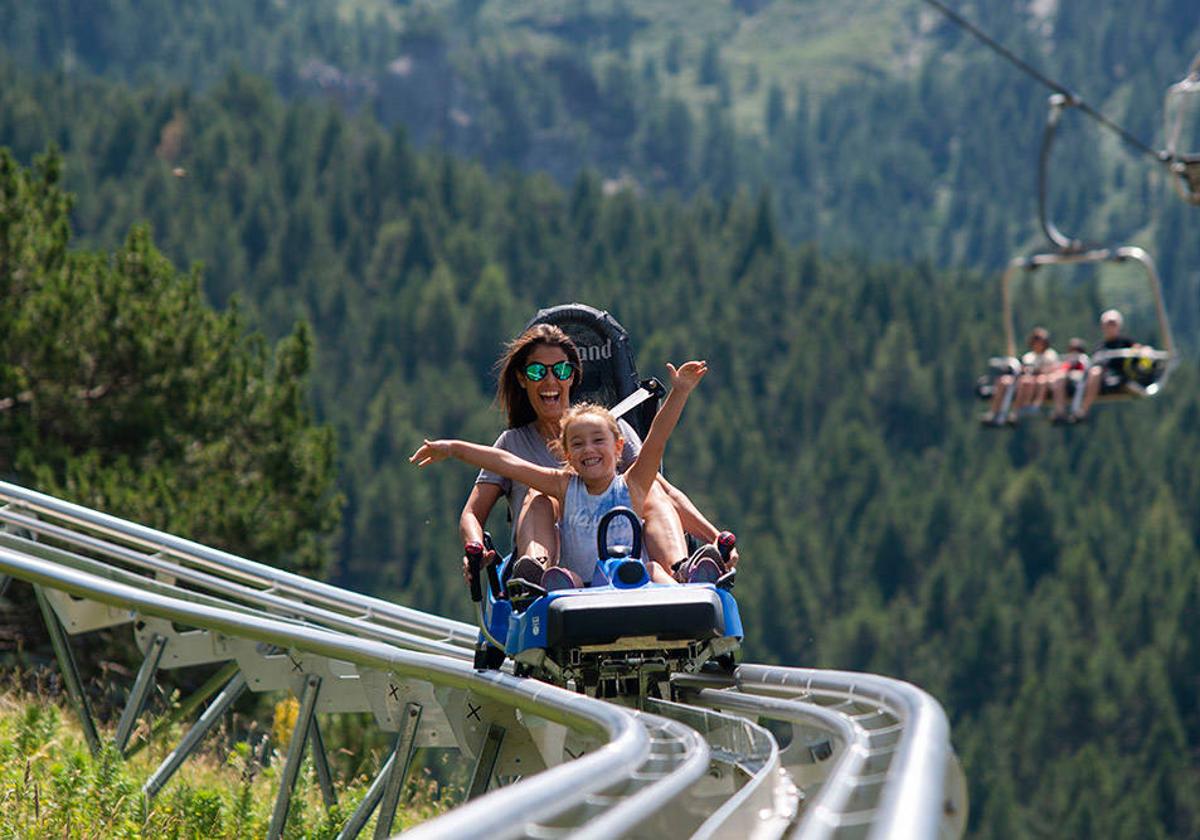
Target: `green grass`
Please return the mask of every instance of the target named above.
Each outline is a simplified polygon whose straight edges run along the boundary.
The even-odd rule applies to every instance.
[[[713,38],[721,45],[721,59],[728,72],[735,117],[743,130],[762,130],[766,98],[772,84],[779,84],[792,106],[801,87],[817,97],[859,80],[906,73],[921,42],[918,0],[838,0],[773,0],[752,14],[743,13],[727,0],[592,0],[583,4],[576,0],[491,0],[480,5],[473,24],[484,48],[541,55],[556,50],[578,50],[555,30],[557,23],[585,14],[604,19],[622,5],[640,21],[627,53],[637,68],[649,59],[657,63],[662,90],[680,98],[699,111],[717,92],[698,83],[697,72],[706,43]],[[341,15],[348,19],[360,11],[369,19],[380,16],[399,28],[407,15],[432,10],[453,26],[459,21],[462,0],[419,0],[403,9],[385,0],[339,0]],[[677,75],[666,73],[664,60],[672,40],[678,38],[681,44],[682,70]],[[616,52],[595,39],[586,46],[597,67],[614,58]]]
[[[59,700],[26,692],[12,680],[0,693],[0,838],[153,838],[157,840],[257,838],[266,834],[277,792],[277,778],[283,767],[282,746],[264,768],[246,742],[237,743],[230,751],[211,749],[190,758],[157,796],[149,801],[141,792],[142,785],[176,740],[157,744],[125,761],[109,746],[94,758],[89,752],[76,717]],[[339,806],[325,810],[310,759],[306,760],[292,798],[285,838],[333,838],[365,793],[370,780],[363,774],[346,783],[336,784]],[[435,816],[446,807],[433,780],[414,773],[392,829],[396,832]],[[112,732],[101,731],[101,739],[111,741]],[[374,819],[362,835],[372,836]]]

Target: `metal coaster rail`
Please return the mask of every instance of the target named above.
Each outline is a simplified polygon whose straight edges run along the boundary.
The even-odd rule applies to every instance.
[[[0,574],[34,584],[67,686],[95,750],[100,742],[69,646],[69,636],[129,623],[144,657],[114,739],[124,752],[160,670],[201,663],[222,668],[183,705],[190,712],[208,707],[146,786],[148,796],[156,793],[243,691],[293,691],[301,700],[300,720],[286,757],[269,836],[282,836],[294,781],[308,747],[328,805],[336,800],[316,713],[370,712],[383,730],[396,733],[393,751],[340,836],[356,837],[377,810],[376,837],[387,837],[415,747],[455,747],[473,761],[467,802],[408,833],[415,837],[685,836],[702,837],[952,837],[962,835],[966,818],[965,786],[950,744],[946,716],[937,702],[915,686],[875,675],[753,665],[740,665],[733,678],[677,677],[678,702],[646,700],[640,712],[502,672],[473,669],[475,627],[340,589],[0,481]]]

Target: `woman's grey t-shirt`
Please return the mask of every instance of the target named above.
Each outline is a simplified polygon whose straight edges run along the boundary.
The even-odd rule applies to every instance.
[[[525,460],[549,468],[560,468],[564,465],[551,453],[534,422],[524,426],[503,431],[493,445]],[[514,529],[517,516],[521,509],[528,489],[527,485],[509,479],[487,470],[481,470],[475,483],[490,483],[499,485],[508,499]],[[618,472],[623,473],[633,462],[641,448],[641,440],[635,430],[623,420],[618,419],[618,424],[625,442],[618,463]]]

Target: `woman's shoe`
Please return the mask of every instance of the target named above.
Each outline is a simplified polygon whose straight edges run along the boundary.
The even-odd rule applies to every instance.
[[[724,567],[720,552],[715,544],[706,544],[701,546],[688,558],[676,567],[676,579],[683,583],[715,583],[723,573]]]
[[[545,568],[540,561],[525,554],[513,562],[509,580],[523,580],[528,583],[541,586]]]

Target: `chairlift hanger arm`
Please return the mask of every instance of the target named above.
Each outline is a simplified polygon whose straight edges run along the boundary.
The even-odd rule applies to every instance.
[[[1069,95],[1057,93],[1049,96],[1049,110],[1039,155],[1038,180],[1038,215],[1041,228],[1055,250],[1062,253],[1081,253],[1087,248],[1081,240],[1071,238],[1063,234],[1048,216],[1048,175],[1052,146],[1057,133],[1057,129],[1064,109],[1075,104]]]
[[[1164,153],[1167,164],[1173,176],[1172,183],[1178,195],[1192,205],[1200,205],[1200,155],[1180,153],[1178,147],[1184,123],[1184,107],[1181,102],[1189,97],[1200,93],[1200,52],[1198,52],[1189,68],[1188,75],[1168,89],[1164,104],[1164,111],[1166,122],[1166,148]],[[1176,106],[1172,107],[1173,101],[1177,101]]]

